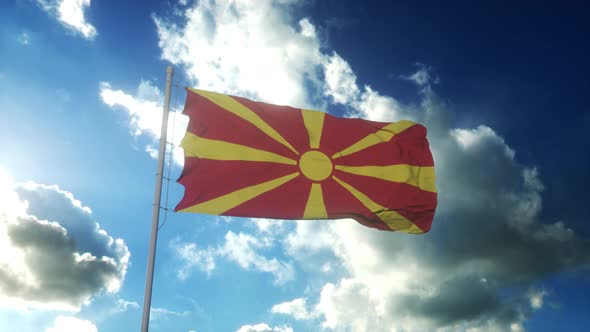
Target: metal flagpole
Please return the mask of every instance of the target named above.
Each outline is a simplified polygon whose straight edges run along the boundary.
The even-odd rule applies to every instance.
[[[160,210],[161,193],[163,176],[163,172],[167,139],[167,130],[173,72],[173,66],[168,66],[167,69],[165,95],[162,119],[162,124],[157,168],[155,193],[152,214],[152,223],[147,266],[145,290],[144,294],[143,313],[142,319],[141,332],[148,332],[151,304],[154,269],[158,230]]]

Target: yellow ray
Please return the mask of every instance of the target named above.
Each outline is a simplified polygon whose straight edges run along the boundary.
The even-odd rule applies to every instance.
[[[398,165],[382,166],[357,166],[359,167],[350,166],[336,165],[335,168],[344,172],[359,175],[372,177],[388,181],[404,183],[417,187],[422,190],[432,192],[436,192],[434,167],[426,167],[414,166],[403,164]]]
[[[210,214],[217,215],[221,214],[246,202],[260,195],[276,188],[299,176],[299,171],[273,180],[237,190],[233,192],[210,200],[202,203],[197,204],[181,210],[179,212],[189,212]]]
[[[194,89],[191,88],[190,90],[206,98],[224,109],[249,122],[263,132],[276,141],[288,148],[296,154],[299,154],[291,144],[287,141],[273,128],[268,124],[254,112],[231,97],[229,96],[213,92]]]
[[[410,221],[395,211],[387,209],[370,199],[370,198],[347,183],[339,179],[333,175],[333,179],[352,194],[356,198],[368,209],[374,213],[393,230],[396,231],[405,232],[415,234],[420,234],[424,232]]]
[[[253,148],[237,144],[222,141],[203,138],[187,132],[180,145],[184,148],[186,157],[197,157],[205,159],[220,160],[256,161],[271,162],[292,165],[297,165],[296,161],[292,159],[284,157],[274,153]]]
[[[310,148],[315,149],[319,149],[322,132],[325,115],[324,112],[309,110],[302,110],[303,119],[309,135],[310,144]]]
[[[321,184],[317,183],[313,183],[311,187],[310,193],[305,209],[303,219],[324,219],[328,218],[326,208],[324,202]]]
[[[334,159],[349,155],[367,148],[380,143],[387,142],[394,136],[413,126],[415,123],[411,121],[405,120],[400,120],[402,121],[392,123],[382,128],[376,132],[372,133],[355,143],[341,151],[334,154],[331,159]]]

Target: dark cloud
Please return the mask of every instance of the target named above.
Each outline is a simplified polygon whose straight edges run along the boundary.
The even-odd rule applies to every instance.
[[[489,315],[490,311],[496,314],[502,311],[504,307],[502,300],[497,293],[497,289],[484,280],[471,277],[461,277],[448,280],[440,284],[438,292],[431,296],[427,297],[422,297],[414,295],[408,297],[402,301],[408,312],[414,315],[417,314],[435,321],[437,326],[443,326],[455,323],[461,321],[468,321],[478,319],[483,315]],[[514,321],[517,317],[518,313],[514,310],[509,309],[503,314],[508,321]]]
[[[467,130],[451,128],[449,114],[427,84],[422,92],[423,102],[418,106],[400,106],[396,101],[367,89],[357,106],[364,117],[385,121],[412,119],[427,126],[435,161],[439,204],[431,232],[420,236],[378,232],[343,223],[334,223],[313,232],[316,240],[308,239],[310,226],[299,222],[294,233],[289,235],[286,241],[289,251],[296,256],[311,250],[329,249],[341,260],[346,278],[336,285],[327,283],[319,297],[319,308],[325,316],[324,326],[335,328],[350,328],[354,331],[370,328],[377,331],[387,331],[393,328],[410,331],[439,329],[453,331],[477,328],[487,331],[524,330],[524,323],[542,304],[542,298],[549,295],[539,289],[539,282],[557,273],[590,266],[590,241],[568,228],[563,221],[541,220],[543,186],[537,169],[519,164],[516,154],[494,130],[485,126]],[[342,314],[361,302],[372,308],[361,317]],[[341,296],[352,290],[344,280],[353,280],[355,287],[354,296]],[[541,299],[538,306],[532,305],[533,295]],[[379,327],[374,327],[374,321],[380,321]]]
[[[66,229],[70,239],[74,242],[76,249],[81,252],[90,252],[98,257],[107,256],[115,250],[111,237],[107,236],[101,232],[99,224],[94,221],[91,214],[91,210],[87,207],[83,206],[81,202],[75,199],[71,193],[61,190],[56,186],[48,186],[31,183],[27,183],[16,187],[15,190],[21,199],[29,203],[27,210],[28,214],[34,216],[38,219],[42,220],[57,221],[59,225]]]
[[[25,202],[26,212],[22,211],[16,214],[4,213],[0,214],[0,226],[9,242],[8,247],[13,251],[21,254],[2,260],[9,263],[0,264],[0,296],[38,307],[76,310],[95,294],[102,291],[117,292],[124,279],[129,258],[129,252],[123,240],[112,238],[92,220],[90,208],[85,207],[68,192],[62,190],[55,186],[46,186],[33,183],[27,183],[22,185],[17,185],[14,191],[20,201]]]

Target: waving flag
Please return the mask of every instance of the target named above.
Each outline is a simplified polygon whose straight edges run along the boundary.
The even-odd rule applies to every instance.
[[[387,123],[369,121],[361,119],[338,118],[322,112],[256,102],[244,98],[188,88],[184,112],[190,119],[186,134],[181,144],[185,154],[185,165],[178,182],[185,186],[185,193],[175,211],[232,216],[289,219],[329,219],[352,218],[365,225],[374,228],[420,234],[430,229],[437,202],[433,161],[426,136],[426,128],[410,121]]]

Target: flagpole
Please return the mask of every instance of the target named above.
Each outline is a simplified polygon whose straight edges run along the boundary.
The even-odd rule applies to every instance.
[[[151,234],[149,248],[147,267],[142,319],[141,332],[148,332],[151,304],[152,291],[155,259],[159,221],[161,196],[164,164],[167,139],[168,116],[169,112],[171,88],[172,83],[173,71],[173,66],[168,66],[167,71],[165,93],[160,141],[158,159],[154,200],[152,214]]]

